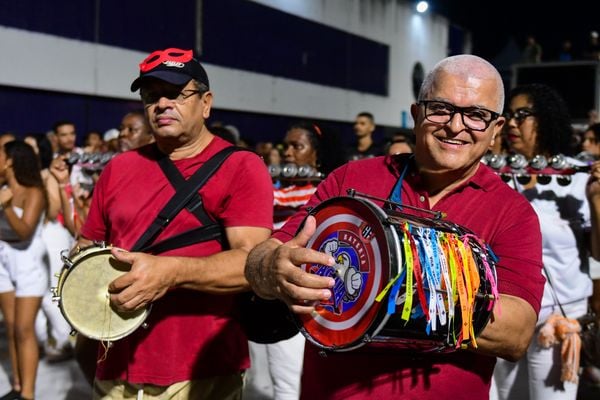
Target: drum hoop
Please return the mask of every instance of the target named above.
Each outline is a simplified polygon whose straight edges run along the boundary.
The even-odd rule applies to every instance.
[[[366,207],[378,221],[381,229],[386,237],[380,238],[385,249],[380,248],[380,251],[385,251],[389,256],[388,275],[392,274],[391,268],[402,260],[398,234],[390,222],[388,216],[384,210],[369,199],[352,197],[353,196],[338,196],[327,199],[309,211],[309,215],[315,216],[319,211],[336,204],[343,204],[346,202],[356,202]],[[303,320],[300,316],[294,315],[296,322],[304,336],[312,343],[321,348],[340,352],[345,351],[349,351],[363,346],[369,342],[378,332],[382,330],[390,316],[386,313],[381,312],[381,307],[387,307],[384,300],[379,303],[375,303],[370,307],[377,306],[377,311],[364,330],[365,334],[353,341],[340,346],[328,346],[314,338],[304,326]]]

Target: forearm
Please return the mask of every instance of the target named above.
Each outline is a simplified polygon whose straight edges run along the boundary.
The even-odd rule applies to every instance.
[[[33,234],[35,230],[36,226],[31,226],[21,219],[15,212],[11,206],[2,205],[6,219],[13,231],[15,232],[19,239],[24,241],[30,239]]]
[[[68,194],[66,189],[69,184],[61,183],[59,186],[59,190],[61,205],[61,209],[65,226],[70,233],[75,237],[78,233],[78,229],[75,225],[74,216],[74,211],[73,206],[70,195]]]
[[[174,286],[197,290],[213,294],[218,294],[235,293],[245,291],[249,289],[249,285],[244,275],[244,265],[249,252],[244,249],[232,249],[209,256],[205,257],[165,257],[164,261],[172,265],[172,269],[174,276]]]
[[[250,285],[257,295],[266,299],[274,299],[275,297],[273,290],[275,289],[268,277],[268,267],[272,262],[273,255],[277,247],[281,245],[282,243],[276,239],[271,238],[255,247],[248,256],[244,273],[246,278]]]
[[[494,315],[477,340],[478,347],[474,351],[487,355],[500,357],[511,361],[515,361],[521,358],[525,354],[533,336],[537,320],[537,316],[531,306],[525,301],[517,297],[506,295],[501,295],[499,305],[496,305]]]

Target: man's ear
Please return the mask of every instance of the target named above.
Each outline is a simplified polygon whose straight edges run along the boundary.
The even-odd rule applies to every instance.
[[[419,110],[418,108],[420,107],[418,104],[414,103],[412,105],[411,103],[411,108],[410,110],[413,121],[415,126],[417,125],[417,121]]]
[[[213,97],[212,92],[208,91],[209,92],[204,93],[201,100],[203,108],[203,118],[205,119],[209,118],[212,105]]]

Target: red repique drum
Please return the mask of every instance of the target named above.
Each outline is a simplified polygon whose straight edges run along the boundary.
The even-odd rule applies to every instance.
[[[335,282],[330,299],[319,304],[311,315],[296,315],[297,323],[308,340],[322,349],[334,351],[352,350],[371,342],[386,342],[417,351],[451,351],[468,345],[476,346],[476,338],[489,321],[497,295],[495,265],[496,257],[485,244],[469,231],[440,217],[426,218],[381,208],[367,198],[335,197],[325,201],[309,212],[316,218],[317,228],[306,247],[331,254],[336,263],[333,267],[315,264],[306,264],[301,267],[307,272],[335,278]]]

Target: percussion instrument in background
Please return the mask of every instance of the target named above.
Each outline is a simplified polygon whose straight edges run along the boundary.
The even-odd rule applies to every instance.
[[[445,220],[442,214],[415,208],[433,217],[423,217],[381,208],[369,199],[375,198],[349,190],[350,196],[334,197],[323,202],[309,212],[316,218],[317,228],[306,247],[330,254],[337,263],[332,267],[316,264],[306,264],[300,267],[306,272],[335,278],[331,299],[319,303],[312,314],[296,315],[297,323],[308,340],[323,350],[348,351],[373,342],[393,343],[401,348],[419,351],[451,351],[469,345],[476,346],[476,338],[489,322],[497,296],[495,264],[496,258],[486,244],[465,228]],[[384,199],[376,199],[392,205]]]
[[[58,280],[57,288],[51,288],[54,295],[53,300],[57,301],[63,316],[75,331],[89,338],[108,342],[120,339],[130,334],[143,324],[150,311],[150,306],[142,309],[130,312],[117,311],[111,305],[109,299],[108,284],[131,269],[131,265],[119,261],[112,256],[110,247],[101,242],[81,250],[70,256],[63,252],[62,257],[64,264]]]
[[[310,165],[299,165],[292,163],[288,163],[281,165],[269,165],[268,169],[272,179],[286,181],[320,181],[325,177],[322,173],[318,171]]]
[[[590,169],[590,165],[574,165],[569,162],[566,157],[560,154],[547,158],[542,155],[536,155],[530,161],[523,154],[498,155],[500,154],[488,154],[482,158],[482,162],[491,168],[506,182],[516,179],[520,184],[526,184],[530,182],[532,175],[536,175],[538,184],[546,184],[550,183],[552,176],[556,176],[557,183],[562,186],[570,185],[571,181],[571,175],[578,173],[589,173]]]

